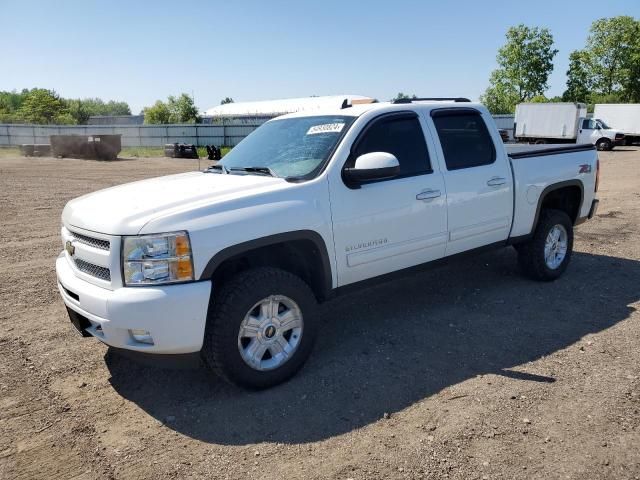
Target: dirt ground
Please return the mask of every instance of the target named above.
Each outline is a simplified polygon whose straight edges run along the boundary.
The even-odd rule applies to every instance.
[[[117,183],[198,168],[194,160],[143,159],[108,162],[3,156],[0,162],[0,479],[72,478],[77,479],[138,478],[329,479],[428,478],[477,479],[551,478],[566,479],[639,479],[640,469],[640,148],[627,147],[600,154],[602,167],[599,216],[577,229],[574,258],[565,276],[554,283],[535,283],[519,275],[514,249],[495,251],[334,300],[322,306],[325,321],[314,353],[304,369],[291,382],[264,392],[248,392],[226,385],[203,369],[169,370],[135,363],[113,352],[94,339],[82,339],[74,333],[56,289],[54,261],[61,249],[59,230],[61,209],[69,199]]]

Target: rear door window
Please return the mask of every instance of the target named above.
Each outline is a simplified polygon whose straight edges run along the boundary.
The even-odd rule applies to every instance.
[[[495,145],[479,112],[454,110],[446,111],[435,110],[432,114],[433,120],[439,137],[443,152],[446,166],[449,171],[458,169],[469,168],[492,164],[496,158]]]

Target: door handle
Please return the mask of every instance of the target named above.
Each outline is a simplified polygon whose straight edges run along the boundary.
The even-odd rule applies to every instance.
[[[419,200],[430,200],[441,196],[441,194],[440,190],[433,190],[429,189],[423,191],[416,195],[416,199]]]
[[[490,186],[498,186],[503,185],[506,183],[506,179],[502,177],[492,177],[491,179],[487,181],[487,185]]]

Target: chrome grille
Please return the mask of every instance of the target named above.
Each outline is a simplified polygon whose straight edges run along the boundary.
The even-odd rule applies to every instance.
[[[108,268],[100,266],[90,263],[78,258],[73,258],[76,268],[82,272],[105,281],[111,282],[110,270]]]
[[[110,251],[110,244],[109,240],[104,240],[91,237],[71,231],[70,232],[75,240],[81,243],[103,250]]]

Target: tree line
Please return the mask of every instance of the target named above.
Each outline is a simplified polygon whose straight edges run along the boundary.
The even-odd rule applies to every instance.
[[[192,97],[185,93],[183,93],[178,96],[169,96],[166,102],[157,100],[153,106],[143,108],[144,120],[144,124],[160,124],[183,123],[199,123],[201,119]],[[222,105],[234,102],[233,98],[226,97],[220,102]]]
[[[86,124],[91,116],[108,116],[131,115],[131,109],[125,101],[105,101],[99,98],[71,99],[62,98],[55,90],[40,88],[33,88],[20,91],[0,91],[0,123],[54,124],[79,125]],[[177,96],[169,96],[166,102],[159,100],[152,106],[144,108],[141,113],[145,115],[145,124],[196,123],[200,121],[199,113],[191,96],[183,93]],[[233,98],[225,97],[220,104],[233,103]]]
[[[0,123],[62,124],[86,124],[90,116],[99,115],[131,115],[130,106],[126,102],[116,101],[104,101],[99,98],[73,99],[64,99],[53,90],[41,88],[33,88],[20,91],[0,91]]]
[[[566,87],[562,95],[550,98],[545,96],[548,86],[548,79],[554,68],[553,61],[558,52],[554,45],[553,36],[547,28],[529,27],[522,24],[508,29],[505,43],[498,51],[497,58],[498,68],[491,73],[488,87],[479,100],[494,114],[506,114],[513,113],[517,104],[523,102],[542,102],[551,101],[582,102],[591,105],[598,103],[631,103],[640,102],[640,22],[629,15],[600,19],[593,22],[584,48],[570,53]]]

